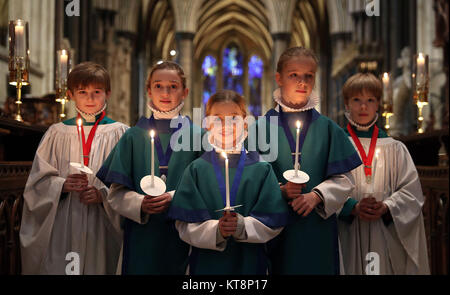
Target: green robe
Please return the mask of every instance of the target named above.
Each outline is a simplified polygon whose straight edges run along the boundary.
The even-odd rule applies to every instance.
[[[277,180],[273,171],[268,163],[259,161],[259,154],[255,152],[248,152],[235,201],[231,198],[231,205],[244,205],[234,210],[244,217],[251,216],[270,228],[276,228],[283,227],[287,221],[287,206],[281,196]],[[221,195],[218,182],[211,159],[211,154],[215,155],[215,150],[204,154],[188,166],[181,180],[174,197],[169,213],[170,218],[190,223],[198,223],[213,219],[218,221],[223,215],[223,211],[215,211],[225,207],[225,203]],[[266,274],[267,266],[267,256],[264,243],[254,243],[236,242],[231,236],[227,242],[224,252],[208,249],[192,247],[189,264],[190,274]],[[231,154],[229,158],[229,168],[230,190],[235,176],[240,154]],[[218,162],[222,170],[222,176],[224,176],[224,160],[219,156]]]
[[[148,223],[140,224],[126,218],[124,224],[124,240],[122,274],[184,274],[187,263],[189,245],[181,241],[175,228],[174,223],[167,220],[167,211],[163,213],[150,215]],[[145,195],[140,186],[140,182],[143,177],[151,174],[151,143],[149,134],[150,128],[149,119],[142,117],[135,127],[130,128],[122,137],[96,176],[109,186],[113,183],[121,184],[140,194]],[[201,129],[192,125],[186,117],[179,132],[190,136],[181,136],[176,139],[180,143],[189,137],[189,145],[188,150],[173,151],[168,167],[168,173],[166,183],[167,191],[175,190],[184,170],[190,163],[201,155],[201,151],[194,151],[193,144],[193,139],[202,134]],[[162,146],[165,152],[169,143],[175,133],[169,127],[170,120],[156,120],[156,131],[160,138]],[[159,163],[155,146],[155,175],[160,177]]]
[[[279,236],[269,242],[269,251],[272,274],[339,274],[339,250],[337,236],[337,226],[335,214],[324,220],[314,209],[307,217],[298,216],[289,206],[290,216],[290,223]],[[295,121],[300,120],[307,131],[299,157],[300,169],[309,175],[310,179],[302,193],[308,193],[315,187],[333,175],[344,174],[359,166],[361,162],[357,153],[341,128],[330,119],[318,113],[314,108],[307,111],[291,113],[283,113],[291,130],[294,140],[296,136]],[[292,154],[286,135],[279,119],[279,112],[272,108],[265,116],[257,122],[257,129],[266,127],[266,144],[269,140],[270,122],[270,116],[278,117],[275,121],[278,126],[278,154],[276,159],[271,163],[279,182],[285,184],[286,180],[283,176],[284,171],[294,169]],[[305,120],[310,115],[310,122]]]

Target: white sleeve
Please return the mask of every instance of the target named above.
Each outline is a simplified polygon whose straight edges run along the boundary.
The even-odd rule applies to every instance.
[[[195,247],[200,248],[222,251],[226,248],[226,240],[223,238],[218,229],[218,220],[208,220],[203,222],[195,223],[189,223],[177,220],[176,219],[175,226],[179,233],[180,238],[185,242]]]
[[[351,172],[346,172],[348,173],[335,175],[332,176],[315,187],[312,191],[318,193],[321,198],[323,202],[316,207],[316,211],[322,218],[326,219],[339,210],[343,206],[347,199],[351,194],[355,187],[355,183],[354,178]]]
[[[282,231],[283,227],[278,228],[274,229],[268,227],[261,222],[255,218],[250,216],[244,217],[237,213],[238,221],[237,230],[233,236],[237,242],[258,243],[265,243],[272,239],[276,236]]]
[[[107,196],[107,200],[111,207],[112,208],[121,215],[134,221],[141,224],[148,222],[149,215],[141,212],[141,206],[144,196],[136,192],[131,190],[124,186],[119,184],[113,183],[110,188],[110,192]]]

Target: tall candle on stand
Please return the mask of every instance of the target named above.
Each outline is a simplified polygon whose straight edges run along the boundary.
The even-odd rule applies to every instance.
[[[25,57],[25,44],[24,31],[24,27],[22,24],[22,22],[18,22],[18,23],[15,27],[15,39],[16,49],[15,47],[16,52],[15,56]]]
[[[386,71],[383,75],[382,82],[383,80],[383,89],[384,103],[389,103],[389,84],[390,82],[389,75]]]
[[[81,167],[84,168],[84,161],[83,150],[82,133],[82,120],[80,117],[77,122],[78,126],[78,130],[80,146],[81,163]]]
[[[154,187],[154,141],[155,131],[153,130],[150,131],[151,143],[151,187]]]
[[[416,80],[417,78],[417,85],[418,83],[421,87],[425,82],[425,58],[423,54],[421,53],[419,53],[417,60],[417,75]]]
[[[228,160],[227,156],[225,152],[222,152],[222,155],[225,159],[225,174],[226,192],[226,208],[229,208],[230,206],[230,197],[229,180],[229,171]]]
[[[298,177],[299,163],[298,164],[299,146],[299,141],[300,129],[301,125],[300,121],[297,121],[296,124],[297,128],[296,133],[296,143],[295,160],[294,168],[295,170],[295,177]]]
[[[62,50],[61,53],[60,57],[61,71],[61,81],[63,81],[67,78],[67,74],[68,56],[66,50]]]

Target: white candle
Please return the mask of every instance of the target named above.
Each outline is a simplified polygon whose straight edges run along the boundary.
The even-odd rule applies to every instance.
[[[15,27],[15,46],[16,44],[15,51],[15,55],[19,57],[25,57],[25,47],[24,30],[24,26],[23,26],[21,21],[18,21],[18,23]]]
[[[300,121],[297,121],[296,124],[297,128],[296,133],[296,143],[295,160],[294,168],[295,170],[295,177],[299,176],[298,175],[299,165],[298,161],[299,149],[299,141],[300,129],[301,125]]]
[[[389,103],[389,90],[390,78],[388,73],[386,71],[383,75],[382,81],[383,81],[383,99],[385,103]]]
[[[229,171],[228,160],[227,156],[225,152],[222,152],[222,155],[225,159],[225,174],[226,192],[226,208],[229,208],[230,206],[230,197],[229,180]]]
[[[374,193],[374,192],[375,174],[380,150],[378,147],[375,151],[375,155],[373,160],[372,169],[372,174],[371,179],[372,177],[371,184],[371,192]]]
[[[82,133],[82,120],[81,118],[77,120],[78,128],[80,147],[81,163],[81,167],[84,168],[84,161],[83,150]]]
[[[417,82],[420,86],[421,85],[425,82],[425,58],[423,54],[421,53],[419,53],[417,60]]]
[[[154,187],[154,141],[155,131],[153,130],[150,131],[151,143],[151,187]]]
[[[64,82],[67,78],[67,72],[68,60],[68,56],[66,50],[62,50],[61,53],[60,58],[60,62],[61,68],[60,66],[61,72],[61,81]]]

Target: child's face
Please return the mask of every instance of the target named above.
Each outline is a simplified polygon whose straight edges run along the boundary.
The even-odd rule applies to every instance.
[[[372,122],[373,118],[374,119],[379,106],[379,103],[375,96],[368,92],[364,92],[360,94],[350,97],[347,102],[346,107],[349,112],[352,119],[357,123],[361,125],[366,125]]]
[[[105,89],[98,85],[90,85],[86,86],[80,86],[73,91],[68,90],[68,94],[70,99],[74,101],[78,109],[86,113],[90,114],[95,113],[101,110],[106,102],[110,95],[110,92],[105,92]]]
[[[233,102],[220,102],[215,104],[210,108],[210,113],[207,118],[207,129],[212,134],[213,144],[224,149],[230,149],[236,146],[236,144],[242,141],[242,137],[245,136],[245,131],[246,125],[244,122],[243,113],[237,104]]]
[[[148,94],[154,106],[160,111],[164,111],[166,112],[175,109],[188,94],[188,89],[183,87],[182,81],[176,70],[160,69],[153,72],[151,79],[150,86],[148,90]]]
[[[309,95],[311,94],[315,84],[315,75],[317,68],[317,64],[311,57],[301,56],[296,56],[285,62],[281,73],[276,72],[276,81],[281,90],[283,101],[288,107],[300,108],[307,104]]]

